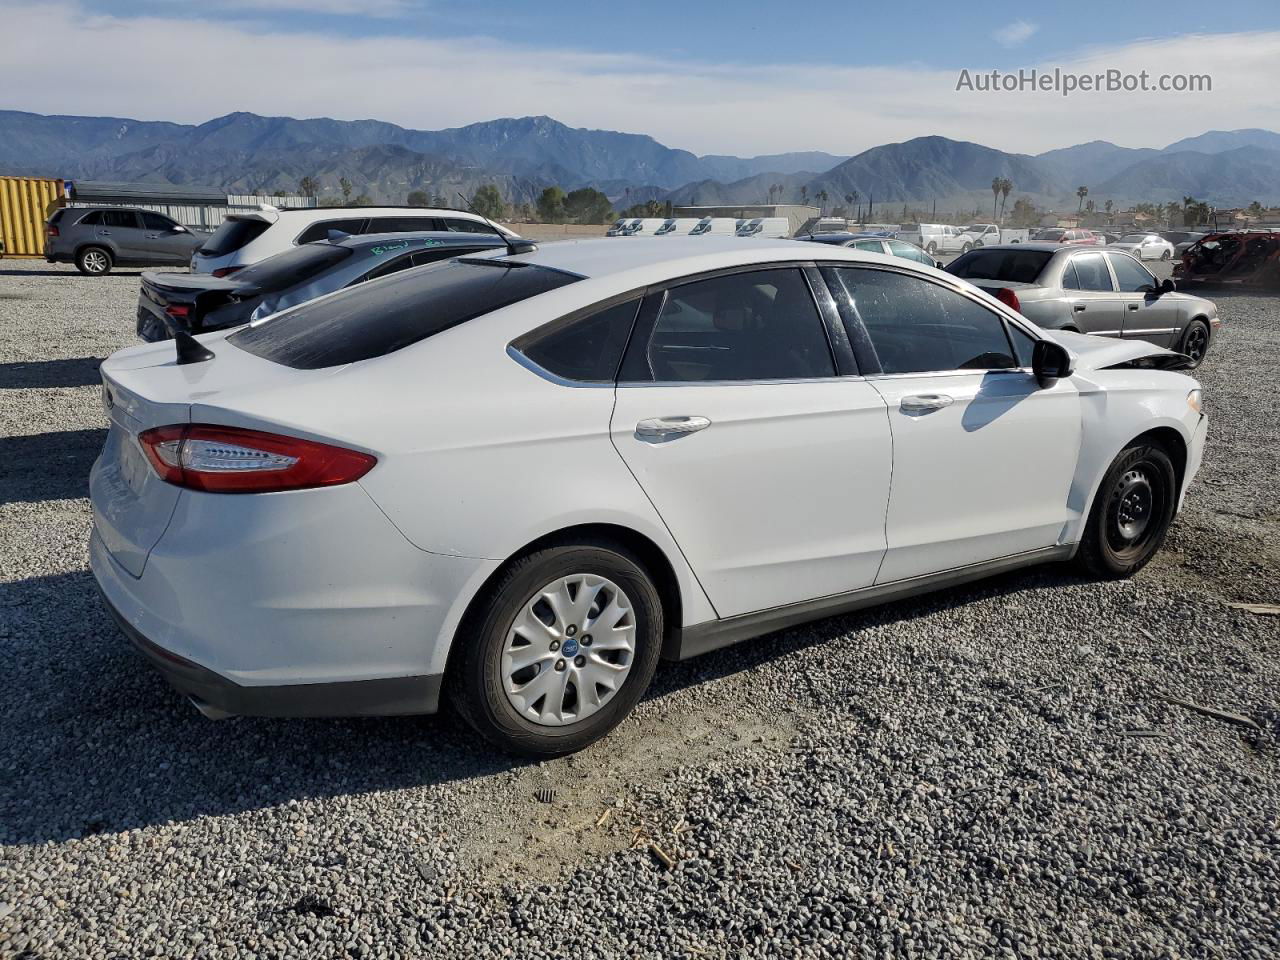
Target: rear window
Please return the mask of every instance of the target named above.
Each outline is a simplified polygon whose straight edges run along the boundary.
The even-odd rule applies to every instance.
[[[312,224],[299,234],[294,243],[303,244],[327,239],[331,230],[350,235],[357,235],[364,232],[365,218],[350,218],[352,219],[329,220],[320,221]]]
[[[323,243],[295,247],[242,269],[236,273],[234,279],[239,283],[251,284],[263,292],[282,290],[293,286],[315,276],[352,255],[350,248]]]
[[[228,218],[201,246],[200,253],[209,256],[223,256],[239,250],[267,230],[269,224],[261,220],[253,219]]]
[[[251,354],[296,369],[319,369],[384,356],[472,319],[576,281],[574,275],[535,266],[510,266],[454,260],[416,270],[405,271],[371,284],[361,284],[247,328],[231,336],[228,340]]]
[[[978,249],[959,257],[945,268],[954,275],[966,279],[984,279],[1011,282],[1034,283],[1053,255],[1047,251],[1022,250],[1016,251]]]

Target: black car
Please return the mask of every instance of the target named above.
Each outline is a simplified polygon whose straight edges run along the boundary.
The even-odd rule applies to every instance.
[[[222,278],[206,274],[144,272],[137,314],[137,334],[143,341],[171,339],[175,332],[202,333],[239,326],[355,284],[369,281],[409,268],[504,246],[503,238],[485,233],[428,232],[349,236],[335,232],[332,239],[298,245]]]

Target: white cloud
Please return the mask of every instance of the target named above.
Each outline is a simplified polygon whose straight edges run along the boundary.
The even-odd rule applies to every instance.
[[[1159,145],[1209,129],[1280,126],[1280,108],[1273,94],[1280,57],[1280,33],[1203,35],[1092,49],[1056,66],[1077,71],[1212,72],[1213,92],[1193,94],[1084,94],[955,92],[958,72],[913,65],[897,67],[733,65],[696,57],[675,59],[520,47],[488,40],[399,35],[348,37],[213,16],[208,19],[97,16],[72,3],[9,4],[0,38],[0,106],[31,111],[199,122],[235,110],[302,117],[377,118],[428,130],[506,116],[547,114],[571,125],[648,133],[667,145],[699,152],[751,154],[813,149],[849,154],[877,144],[933,133],[1025,153],[1095,139],[1108,139],[1127,145]],[[57,36],[57,58],[31,37]],[[128,49],[126,57],[102,57],[105,49]],[[974,61],[969,70],[989,70],[991,65]]]
[[[1000,45],[1009,48],[1020,46],[1038,31],[1039,25],[1019,19],[995,31],[992,36]]]
[[[283,12],[359,17],[389,18],[398,16],[411,9],[410,0],[330,0],[206,0],[206,10],[222,9],[245,14],[275,14]]]

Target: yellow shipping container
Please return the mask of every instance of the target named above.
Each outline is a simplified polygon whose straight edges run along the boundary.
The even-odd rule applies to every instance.
[[[45,236],[45,220],[60,205],[64,196],[64,181],[57,179],[0,176],[0,236],[6,257],[43,257]]]

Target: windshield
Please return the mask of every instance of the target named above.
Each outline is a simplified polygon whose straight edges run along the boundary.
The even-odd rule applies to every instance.
[[[1054,253],[1048,251],[979,249],[961,256],[947,266],[946,270],[956,276],[966,279],[980,279],[1024,283],[1035,283]]]
[[[387,355],[456,325],[580,279],[574,275],[534,266],[509,267],[491,262],[452,261],[396,273],[374,283],[358,285],[247,327],[227,339],[232,344],[258,357],[296,369],[320,369]]]
[[[1061,239],[1065,234],[1065,230],[1061,229],[1047,229],[1039,232],[1036,236],[1036,240],[1056,241]]]

